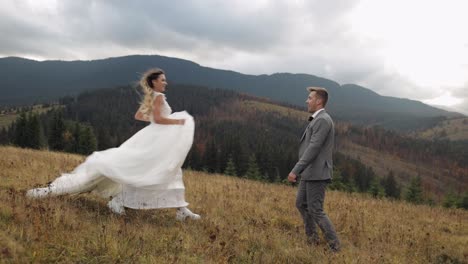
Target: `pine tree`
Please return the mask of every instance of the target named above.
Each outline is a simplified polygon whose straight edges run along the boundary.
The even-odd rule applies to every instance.
[[[64,151],[69,152],[75,153],[74,149],[75,145],[75,140],[72,132],[67,128],[63,134],[64,144]]]
[[[333,176],[331,184],[327,186],[332,190],[338,190],[342,191],[347,190],[347,188],[344,182],[340,171],[336,169],[334,169],[333,172]]]
[[[232,154],[230,154],[229,157],[226,168],[225,169],[224,174],[232,176],[237,176],[236,168],[232,157]]]
[[[31,119],[32,115],[30,113],[26,113],[26,116],[24,129],[23,134],[24,132],[24,140],[23,147],[30,148],[31,148],[32,144],[33,133],[31,129]]]
[[[27,137],[26,133],[27,125],[27,117],[25,112],[22,112],[18,118],[15,124],[14,129],[15,134],[13,143],[18,146],[21,147],[26,147],[27,145]]]
[[[282,179],[280,172],[278,167],[275,167],[275,170],[274,181],[272,182],[277,183],[281,183]]]
[[[28,118],[27,127],[28,142],[27,146],[34,149],[40,149],[44,144],[42,136],[42,127],[39,119],[37,115],[33,114]]]
[[[443,206],[447,208],[457,208],[459,203],[459,198],[452,190],[445,195],[443,202]]]
[[[420,176],[417,176],[412,179],[405,195],[405,200],[409,202],[419,204],[423,202],[422,189],[422,185]]]
[[[85,126],[81,129],[81,133],[78,140],[78,153],[86,155],[90,154],[97,149],[97,141],[92,129],[90,126]]]
[[[360,192],[365,192],[369,189],[375,175],[372,169],[366,167],[358,160],[357,162],[353,162],[355,167],[357,168],[356,174],[354,176],[354,180],[357,187]]]
[[[212,138],[207,145],[205,153],[205,166],[207,167],[208,171],[209,172],[213,173],[215,172],[219,172],[218,155],[218,150],[215,143],[213,139]]]
[[[458,207],[461,208],[468,210],[468,191],[466,192],[464,192],[460,200],[460,203]]]
[[[82,134],[81,129],[82,129],[80,124],[77,121],[74,125],[72,135],[73,140],[72,143],[71,152],[75,153],[79,153],[78,151],[79,147],[80,135]]]
[[[90,126],[88,126],[85,131],[86,131],[85,133],[87,134],[88,142],[88,154],[89,154],[97,150],[97,146],[98,144],[96,136],[95,136],[93,128]]]
[[[63,134],[65,131],[65,125],[62,114],[62,113],[58,111],[56,112],[55,112],[50,125],[50,129],[48,141],[49,145],[49,148],[53,150],[64,150],[64,143]]]
[[[6,128],[4,126],[1,130],[0,135],[0,143],[1,145],[5,145],[9,143],[8,132]]]
[[[247,167],[249,157],[248,157],[247,153],[248,153],[244,147],[241,143],[241,141],[238,136],[232,139],[232,149],[233,159],[234,163],[236,166],[237,175],[244,175],[247,171]]]
[[[7,130],[7,143],[15,144],[14,141],[15,141],[16,133],[16,121],[15,121],[11,123]]]
[[[107,149],[111,147],[112,147],[111,137],[110,133],[108,129],[104,127],[100,127],[102,128],[98,128],[97,133],[98,145],[98,149],[100,150]]]
[[[201,156],[197,146],[193,146],[189,153],[188,153],[186,161],[188,167],[193,170],[200,170],[202,169],[201,164]]]
[[[369,190],[368,192],[374,197],[380,198],[385,196],[385,192],[384,188],[381,185],[377,177],[376,178],[375,176],[370,185]]]
[[[400,198],[400,188],[398,185],[398,184],[395,179],[393,171],[390,171],[388,175],[384,178],[383,182],[383,186],[385,191],[386,196],[398,199]]]
[[[246,171],[245,178],[259,180],[262,178],[259,168],[256,161],[255,155],[252,154],[249,159],[247,173]]]

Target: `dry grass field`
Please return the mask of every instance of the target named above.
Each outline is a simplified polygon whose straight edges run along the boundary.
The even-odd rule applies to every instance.
[[[468,259],[468,212],[464,210],[412,205],[407,203],[373,199],[364,195],[343,193],[332,191],[327,192],[325,208],[335,225],[342,242],[342,252],[335,254],[329,252],[324,242],[317,246],[306,245],[300,216],[294,206],[295,188],[291,186],[268,184],[231,177],[191,171],[185,171],[186,197],[191,209],[204,217],[199,221],[176,222],[174,209],[156,210],[128,210],[125,216],[113,215],[106,206],[106,201],[87,194],[32,200],[26,198],[23,193],[28,189],[49,182],[62,172],[69,171],[83,160],[83,156],[44,151],[27,150],[10,147],[0,147],[0,263],[7,263],[466,263]]]

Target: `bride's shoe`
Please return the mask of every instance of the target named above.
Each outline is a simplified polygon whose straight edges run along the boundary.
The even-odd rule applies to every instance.
[[[119,202],[121,201],[116,198],[118,197],[115,197],[109,201],[107,205],[113,213],[120,214],[118,215],[123,215],[125,214],[125,210],[124,206]]]
[[[50,187],[38,188],[32,189],[27,191],[26,194],[27,197],[30,198],[43,198],[49,195],[53,190],[52,191],[52,186],[48,186]]]
[[[201,219],[201,216],[197,214],[195,214],[189,210],[189,209],[185,207],[182,207],[178,209],[176,215],[176,219],[180,221],[184,221],[187,217],[194,220],[198,220]]]

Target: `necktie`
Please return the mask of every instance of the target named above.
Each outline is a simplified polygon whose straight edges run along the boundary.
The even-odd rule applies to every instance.
[[[313,116],[309,116],[308,120],[309,122],[313,120],[315,118]]]

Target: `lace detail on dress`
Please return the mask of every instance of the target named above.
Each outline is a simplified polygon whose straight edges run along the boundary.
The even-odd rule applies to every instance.
[[[153,101],[157,96],[162,95],[163,97],[163,103],[161,111],[161,115],[164,117],[168,117],[172,112],[172,110],[168,103],[167,103],[165,94],[158,92],[154,91],[153,94]],[[151,120],[153,120],[152,117]],[[153,124],[153,121],[152,122]]]

